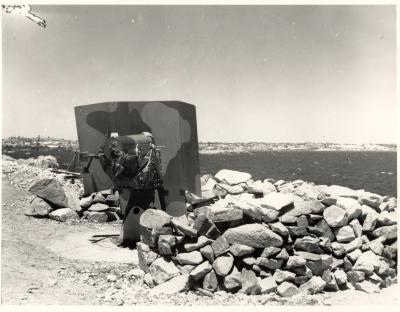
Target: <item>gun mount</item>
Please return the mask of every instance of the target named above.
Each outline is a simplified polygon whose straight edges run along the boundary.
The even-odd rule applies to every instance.
[[[185,189],[196,194],[200,194],[200,180],[197,133],[195,106],[181,102],[113,102],[79,106],[75,108],[80,154],[80,159],[83,164],[82,174],[85,194],[111,189],[119,190],[121,211],[124,217],[120,236],[123,242],[139,241],[140,237],[140,230],[139,219],[144,210],[151,207],[164,210],[172,216],[179,216],[186,213]]]
[[[99,159],[102,169],[106,172],[110,172],[113,184],[116,189],[125,188],[129,188],[133,190],[155,190],[162,187],[161,170],[161,152],[158,146],[155,145],[153,137],[150,133],[145,132],[140,134],[124,136],[120,136],[116,133],[107,136],[104,145],[100,147],[100,151],[96,154],[80,153],[80,158],[88,158],[88,163],[83,169],[83,173],[89,173],[89,169],[93,159]]]

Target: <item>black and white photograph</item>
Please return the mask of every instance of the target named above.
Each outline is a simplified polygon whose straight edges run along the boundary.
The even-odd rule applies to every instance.
[[[335,3],[331,2],[285,3],[163,2],[40,4],[1,4],[2,63],[1,114],[2,151],[1,214],[1,307],[70,306],[140,306],[254,306],[259,308],[281,306],[322,306],[383,308],[394,312],[399,304],[397,238],[397,97],[396,2]]]

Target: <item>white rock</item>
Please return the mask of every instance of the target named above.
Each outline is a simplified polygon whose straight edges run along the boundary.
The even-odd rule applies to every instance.
[[[360,256],[359,256],[356,262],[353,267],[353,270],[363,271],[367,274],[372,274],[375,269],[379,269],[380,265],[379,259],[377,255],[370,250],[369,250],[365,252]]]
[[[177,276],[164,283],[157,286],[153,288],[150,292],[151,295],[157,295],[162,293],[165,294],[173,294],[181,292],[188,290],[189,286],[189,275],[187,274],[182,274],[184,275]]]
[[[321,292],[322,292],[326,285],[326,283],[321,277],[317,276],[313,276],[312,278],[305,283],[300,286],[299,288],[300,292],[303,292],[307,294],[315,294]]]
[[[174,277],[180,275],[180,271],[178,269],[172,261],[170,262],[165,261],[164,259],[160,257],[155,260],[150,266],[150,272],[156,284],[160,284],[165,282]]]
[[[272,193],[267,194],[262,198],[261,202],[261,206],[265,208],[273,209],[278,211],[287,206],[293,204],[294,200],[294,198],[292,194],[285,194],[276,192],[272,192]]]
[[[203,262],[203,258],[200,252],[198,251],[191,251],[193,252],[185,253],[181,253],[176,256],[176,260],[182,265],[187,265],[185,264],[193,265],[197,265]]]
[[[277,283],[281,283],[285,281],[294,281],[296,274],[292,272],[278,269],[276,269],[275,272],[272,277]]]
[[[366,216],[364,221],[363,224],[363,232],[370,232],[374,230],[376,226],[376,224],[378,220],[378,213],[375,211],[370,211]]]
[[[106,211],[109,207],[108,205],[100,203],[98,203],[91,205],[88,209],[88,211],[101,212],[102,212]]]
[[[56,221],[65,222],[68,220],[79,220],[79,216],[75,211],[70,208],[62,208],[51,212],[49,215],[50,218],[56,220]]]
[[[201,186],[202,191],[212,191],[217,183],[213,178],[209,178],[205,184]]]
[[[332,185],[328,187],[326,191],[328,195],[334,198],[343,197],[348,197],[356,199],[358,199],[359,193],[360,192],[350,189],[351,188],[336,185]]]
[[[339,207],[335,205],[333,205],[326,208],[323,213],[323,216],[325,220],[330,227],[340,227],[346,225],[348,220],[346,211],[342,208]]]
[[[212,266],[214,269],[216,274],[220,276],[224,276],[228,275],[233,266],[233,264],[234,258],[228,253],[229,254],[222,255],[217,258],[212,265]]]
[[[361,206],[358,201],[353,198],[338,197],[337,200],[336,204],[337,206],[345,209],[348,216],[348,220],[350,221],[354,219],[358,218],[362,211]]]
[[[362,227],[358,219],[355,219],[351,221],[349,225],[351,226],[353,230],[356,237],[361,237],[362,235]]]
[[[268,278],[260,279],[259,280],[259,284],[261,288],[261,294],[266,294],[270,293],[275,292],[278,286],[274,278],[272,277],[266,277]]]
[[[207,261],[204,262],[196,267],[191,271],[189,275],[193,278],[194,281],[196,281],[200,279],[205,276],[208,272],[210,272],[212,268],[211,264]]]
[[[345,284],[347,281],[347,274],[341,269],[339,269],[334,272],[334,274],[335,278],[339,286],[340,285]]]
[[[283,297],[291,297],[298,294],[299,293],[299,289],[293,284],[288,282],[284,282],[278,286],[277,289],[277,293]]]
[[[352,227],[347,225],[336,229],[335,233],[336,239],[338,242],[342,243],[349,242],[355,239],[356,237]]]
[[[230,185],[234,185],[245,182],[250,179],[251,179],[251,175],[248,173],[231,170],[226,169],[222,169],[215,175],[215,179],[223,183],[229,184]]]
[[[263,248],[269,246],[280,246],[284,243],[280,236],[261,224],[246,224],[237,227],[231,228],[225,231],[223,235],[230,244],[236,243],[245,245],[256,248]]]
[[[376,284],[366,280],[359,283],[354,283],[354,285],[355,289],[364,291],[368,293],[379,293],[380,291],[379,285]]]

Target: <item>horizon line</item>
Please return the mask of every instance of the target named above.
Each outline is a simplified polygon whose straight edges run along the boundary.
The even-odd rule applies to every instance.
[[[235,144],[239,143],[246,144],[253,143],[276,144],[335,144],[358,145],[372,144],[381,145],[397,145],[397,143],[379,142],[367,142],[369,143],[363,142],[355,143],[327,141],[324,142],[320,141],[305,141],[289,142],[281,141],[277,142],[259,141],[210,141],[202,140],[204,141],[199,140],[198,143],[212,143]],[[12,135],[1,139],[6,140],[14,137],[19,137],[23,139],[34,139],[39,137],[42,138],[49,138],[55,140],[59,139],[64,140],[69,140],[78,141],[78,139],[69,138],[63,137],[58,137],[44,136],[40,135],[31,137],[27,136],[16,135]]]

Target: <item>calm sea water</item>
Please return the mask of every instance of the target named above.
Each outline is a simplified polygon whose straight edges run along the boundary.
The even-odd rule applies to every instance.
[[[335,184],[349,187],[353,189],[362,189],[383,195],[397,196],[397,177],[396,152],[376,152],[370,151],[366,152],[320,151],[267,151],[250,154],[222,154],[200,155],[200,165],[202,174],[208,173],[215,174],[221,169],[231,169],[251,173],[254,180],[268,178],[288,180],[292,181],[298,179],[316,183],[330,185]]]
[[[215,174],[221,169],[229,169],[242,171],[250,173],[255,180],[268,178],[288,180],[292,181],[298,179],[316,183],[330,185],[335,184],[349,187],[353,189],[362,189],[383,195],[397,196],[397,179],[396,152],[354,152],[332,151],[327,152],[319,151],[267,151],[250,154],[200,154],[200,169],[202,174],[210,173]],[[73,157],[74,152],[60,149],[52,149],[34,153],[30,155],[20,151],[11,153],[4,149],[3,153],[16,158],[23,158],[36,157],[40,154],[52,155],[57,158],[62,168],[66,170]]]

